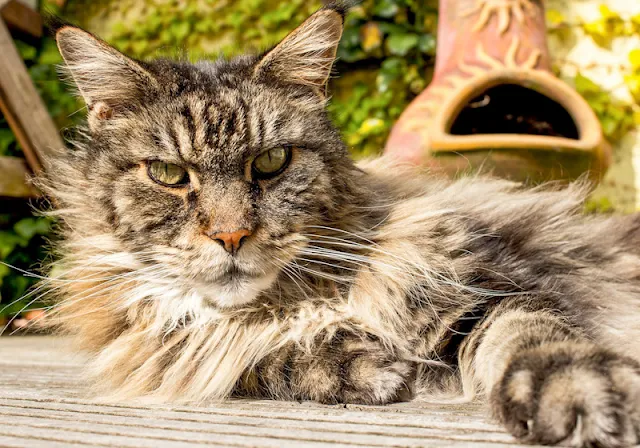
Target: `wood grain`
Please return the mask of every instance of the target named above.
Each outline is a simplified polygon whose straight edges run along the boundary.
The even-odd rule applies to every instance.
[[[37,190],[30,185],[28,181],[30,175],[30,171],[24,159],[14,157],[0,156],[0,197],[13,198],[28,198],[38,196]]]
[[[0,1],[0,16],[12,31],[16,31],[32,38],[40,39],[43,34],[43,20],[39,13],[33,8],[18,0],[10,0],[8,1]]]
[[[23,149],[27,162],[34,172],[40,172],[48,156],[63,148],[63,143],[55,126],[33,84],[24,63],[17,51],[6,25],[0,19],[0,108]]]
[[[484,406],[478,404],[449,404],[422,402],[405,403],[389,406],[326,406],[310,403],[245,400],[230,400],[196,407],[180,405],[150,406],[139,403],[102,403],[90,396],[90,388],[83,380],[82,370],[84,359],[68,350],[69,341],[63,338],[30,336],[26,337],[0,337],[0,420],[7,423],[0,426],[0,446],[19,447],[96,446],[123,447],[184,447],[207,446],[272,447],[379,447],[404,446],[453,447],[493,447],[514,445],[513,439],[497,425],[487,419]]]

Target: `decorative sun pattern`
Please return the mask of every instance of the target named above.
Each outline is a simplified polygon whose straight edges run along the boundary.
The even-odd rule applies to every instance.
[[[429,88],[430,100],[418,102],[413,109],[411,115],[401,122],[402,130],[423,134],[424,141],[428,142],[428,126],[437,109],[452,91],[456,90],[473,78],[486,74],[488,70],[511,69],[526,69],[535,70],[542,54],[540,50],[534,49],[525,60],[519,63],[517,59],[521,43],[519,37],[514,37],[505,54],[504,61],[494,57],[487,53],[482,43],[477,43],[475,60],[482,65],[471,64],[461,60],[457,65],[458,71],[448,74],[445,80]]]
[[[511,22],[512,15],[519,23],[523,23],[527,15],[535,15],[536,12],[534,2],[536,0],[476,0],[475,6],[461,13],[462,17],[467,17],[475,14],[479,12],[479,17],[472,30],[475,32],[482,30],[488,23],[491,18],[494,14],[498,16],[498,30],[500,34],[506,32]]]

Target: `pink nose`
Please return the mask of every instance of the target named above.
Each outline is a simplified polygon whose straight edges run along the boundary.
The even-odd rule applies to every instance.
[[[231,232],[219,232],[207,235],[215,241],[221,244],[227,252],[231,254],[235,254],[239,250],[246,238],[250,236],[252,232],[246,229],[242,229]]]

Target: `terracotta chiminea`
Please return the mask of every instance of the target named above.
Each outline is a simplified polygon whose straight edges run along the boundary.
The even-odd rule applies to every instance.
[[[587,171],[595,180],[604,173],[610,162],[610,148],[604,139],[600,125],[593,111],[579,94],[551,73],[545,34],[544,9],[541,0],[440,0],[438,43],[435,74],[432,83],[410,104],[392,130],[385,152],[405,161],[430,167],[451,175],[481,169],[516,180],[541,181],[555,179],[574,179]]]

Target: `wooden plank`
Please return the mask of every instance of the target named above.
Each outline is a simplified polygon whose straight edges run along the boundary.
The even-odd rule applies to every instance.
[[[22,147],[27,161],[32,170],[37,173],[43,168],[43,161],[46,157],[63,148],[63,142],[46,108],[38,94],[32,82],[26,67],[16,49],[11,36],[5,24],[0,20],[0,109],[4,115]]]
[[[9,0],[3,7],[0,3],[0,16],[8,26],[10,30],[24,34],[37,39],[41,38],[43,34],[43,21],[41,15],[33,8],[18,0]]]
[[[38,7],[38,0],[16,0],[23,4],[32,9],[36,10]]]
[[[387,406],[330,406],[307,402],[302,403],[253,400],[230,400],[197,406],[175,405],[150,405],[139,402],[106,403],[90,398],[90,386],[81,380],[84,358],[68,350],[69,341],[62,337],[0,337],[0,420],[11,422],[0,429],[0,446],[39,446],[74,445],[171,447],[175,446],[312,447],[387,447],[396,446],[463,447],[494,448],[514,445],[513,440],[500,426],[486,419],[485,407],[477,403],[448,403],[422,402],[403,403]]]
[[[14,157],[0,156],[0,196],[11,198],[28,198],[35,197],[39,194],[36,189],[29,182],[30,171],[24,159]]]

